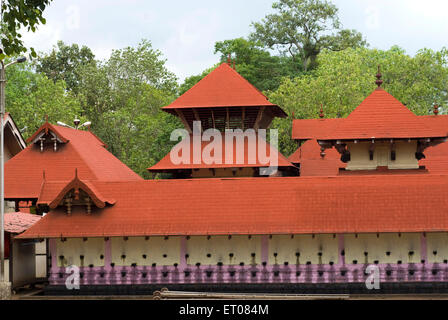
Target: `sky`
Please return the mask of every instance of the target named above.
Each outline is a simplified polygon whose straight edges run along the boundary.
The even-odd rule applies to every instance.
[[[49,52],[59,39],[68,44],[76,43],[90,47],[98,59],[107,59],[112,50],[136,45],[143,39],[150,40],[154,48],[162,51],[168,69],[176,74],[181,83],[188,76],[198,74],[218,62],[219,56],[214,54],[214,42],[241,37],[247,37],[252,30],[251,23],[260,21],[265,15],[273,12],[272,6],[273,0],[146,0],[54,0],[44,13],[47,23],[39,27],[37,32],[24,34],[23,38],[26,44],[41,52]],[[344,28],[355,29],[361,32],[372,48],[387,49],[394,45],[402,47],[410,54],[414,54],[420,49],[425,47],[440,50],[443,46],[448,47],[448,1],[444,0],[331,0],[339,9],[339,16]]]

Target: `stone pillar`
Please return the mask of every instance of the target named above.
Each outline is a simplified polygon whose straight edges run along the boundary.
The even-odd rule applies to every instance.
[[[10,300],[11,298],[11,283],[9,282],[0,282],[0,300]]]

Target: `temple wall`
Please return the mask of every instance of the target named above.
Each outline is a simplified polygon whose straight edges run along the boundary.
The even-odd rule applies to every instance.
[[[305,264],[310,262],[312,264],[328,264],[331,262],[338,263],[338,240],[336,235],[296,235],[293,237],[290,235],[274,235],[269,241],[269,264],[283,264],[286,262],[289,264]]]
[[[149,266],[154,264],[161,266],[179,264],[180,262],[180,237],[148,237],[150,238],[141,237],[133,238],[131,237],[126,240],[122,237],[118,238],[111,238],[111,262],[118,266],[129,266],[133,264],[136,264],[140,266]]]
[[[355,262],[361,264],[372,264],[376,261],[381,264],[388,263],[398,263],[399,260],[402,263],[416,263],[420,262],[421,253],[420,249],[421,241],[420,234],[404,234],[393,233],[389,234],[371,234],[345,235],[345,257],[346,263],[353,263]]]
[[[57,238],[50,241],[50,249],[52,257],[52,268],[50,272],[50,283],[57,285],[64,285],[65,267],[72,264],[80,266],[79,255],[85,255],[84,263],[81,269],[83,284],[133,284],[156,283],[201,283],[206,282],[221,283],[274,283],[278,282],[297,283],[305,283],[360,282],[366,280],[366,267],[373,264],[379,268],[381,281],[395,282],[410,281],[448,281],[448,233],[418,233],[406,234],[392,233],[388,234],[307,235],[239,236],[227,236],[149,237],[98,239],[68,239],[63,242]],[[61,264],[60,255],[65,256]]]
[[[84,267],[89,265],[98,266],[104,266],[104,238],[89,238],[85,241],[79,238],[73,239],[70,238],[63,241],[59,239],[56,244],[57,251],[56,252],[57,265],[60,267],[66,267],[71,265]],[[84,258],[80,259],[82,255]]]
[[[419,169],[418,161],[415,157],[415,153],[417,149],[417,142],[413,141],[409,142],[405,141],[398,141],[395,143],[396,161],[391,160],[391,146],[389,142],[376,142],[373,155],[373,160],[370,160],[369,149],[372,143],[368,142],[350,143],[347,144],[351,157],[351,161],[348,162],[346,170],[374,170],[379,166],[386,166],[390,169]]]
[[[211,237],[192,237],[187,241],[186,252],[189,256],[186,262],[191,265],[195,265],[199,263],[202,265],[215,265],[220,262],[226,265],[238,265],[242,263],[246,265],[257,264],[261,264],[261,237],[259,236],[233,236],[230,238],[226,236],[213,236]]]
[[[428,262],[433,263],[442,263],[448,261],[448,233],[426,233],[427,245],[427,250]]]

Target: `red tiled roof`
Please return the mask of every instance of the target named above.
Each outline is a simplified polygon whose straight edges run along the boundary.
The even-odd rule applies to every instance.
[[[68,141],[60,132],[59,128],[64,128],[59,126],[55,126],[46,121],[31,137],[26,140],[27,143],[30,143],[34,141],[38,135],[45,131],[45,134],[48,134],[48,132],[52,132],[64,143],[68,142]]]
[[[61,202],[63,198],[66,194],[72,190],[79,190],[80,189],[87,193],[95,205],[99,208],[104,208],[108,204],[114,205],[115,201],[114,199],[107,198],[102,195],[90,181],[84,181],[80,180],[76,171],[74,179],[67,183],[63,184],[63,186],[61,189],[59,181],[54,184],[48,183],[44,183],[41,193],[38,200],[38,204],[48,204],[51,209],[56,208]],[[57,194],[53,192],[57,190]]]
[[[189,142],[191,146],[187,147],[188,140],[184,140],[177,145],[179,146],[183,144],[185,149],[190,150],[190,159],[189,164],[174,164],[171,160],[171,153],[165,156],[159,163],[147,169],[151,171],[163,171],[184,169],[225,168],[254,167],[266,167],[270,164],[263,163],[258,156],[258,137],[255,139],[244,139],[244,158],[242,163],[237,163],[237,143],[235,139],[233,145],[233,157],[231,163],[226,163],[225,141],[225,137],[223,134],[222,141],[222,155],[221,164],[213,164],[209,163],[214,159],[202,159],[201,163],[194,164],[194,151],[193,136],[190,136]],[[266,143],[266,154],[268,158],[272,151],[278,153],[278,167],[293,167],[293,165],[279,152],[274,148],[269,145],[269,143]],[[203,150],[214,141],[209,142],[201,141],[201,147],[200,154],[203,154]],[[256,150],[253,154],[254,158],[250,158],[249,150]]]
[[[385,174],[373,176],[351,176],[329,177],[216,179],[136,181],[132,182],[96,182],[95,187],[102,193],[118,199],[115,205],[101,209],[94,209],[90,216],[86,215],[85,208],[73,208],[71,217],[66,215],[63,207],[51,212],[21,236],[21,238],[35,238],[133,236],[257,234],[363,233],[390,232],[448,232],[448,222],[447,207],[448,175],[391,175]]]
[[[344,119],[340,118],[335,118],[333,119],[297,119],[293,120],[292,129],[292,138],[295,140],[307,140],[314,139],[319,136],[325,136],[336,128]]]
[[[5,198],[38,198],[42,186],[44,170],[47,181],[71,181],[76,168],[81,178],[88,180],[122,181],[131,180],[144,180],[104,148],[104,144],[91,132],[51,125],[51,128],[55,129],[60,137],[64,137],[68,142],[60,145],[55,153],[51,147],[41,152],[39,146],[32,144],[5,163]]]
[[[41,219],[41,216],[33,214],[20,212],[13,212],[9,213],[5,213],[4,217],[5,227],[5,231],[10,233],[19,234],[23,232],[29,228],[35,223]]]
[[[391,95],[379,87],[368,97],[345,119],[332,132],[323,134],[318,137],[318,140],[345,140],[358,139],[413,138],[421,138],[444,137],[448,136],[448,129],[442,129],[427,126],[427,121],[417,116]]]
[[[221,107],[239,107],[264,106],[273,107],[282,114],[287,116],[277,105],[273,104],[257,89],[226,63],[223,63],[210,73],[189,90],[168,106],[161,108],[165,110],[183,108]]]
[[[300,163],[300,176],[334,176],[339,174],[339,168],[345,168],[347,165],[340,160],[341,155],[337,152],[335,148],[327,149],[325,151],[325,158],[320,157],[321,148],[315,139],[307,141],[300,146],[295,153],[287,159],[293,163]]]

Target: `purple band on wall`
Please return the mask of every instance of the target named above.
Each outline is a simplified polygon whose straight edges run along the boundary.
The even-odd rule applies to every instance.
[[[105,240],[104,247],[104,262],[106,270],[110,270],[111,268],[110,263],[111,265],[112,259],[112,247],[111,249],[112,242],[110,238],[106,238]]]
[[[183,236],[180,239],[180,268],[186,268],[187,266],[187,261],[186,257],[187,251],[187,237]]]
[[[116,266],[109,272],[103,267],[80,267],[81,276],[80,285],[128,285],[151,284],[226,283],[364,283],[369,275],[364,274],[368,265],[363,264],[353,265],[301,265],[235,266],[195,266],[189,265],[184,269],[172,266],[160,266],[156,267],[146,266],[127,267]],[[448,282],[448,263],[420,264],[378,264],[381,282],[395,283],[410,282]],[[69,275],[65,273],[65,268],[56,268],[51,271],[50,281],[51,285],[65,285],[65,279]]]

